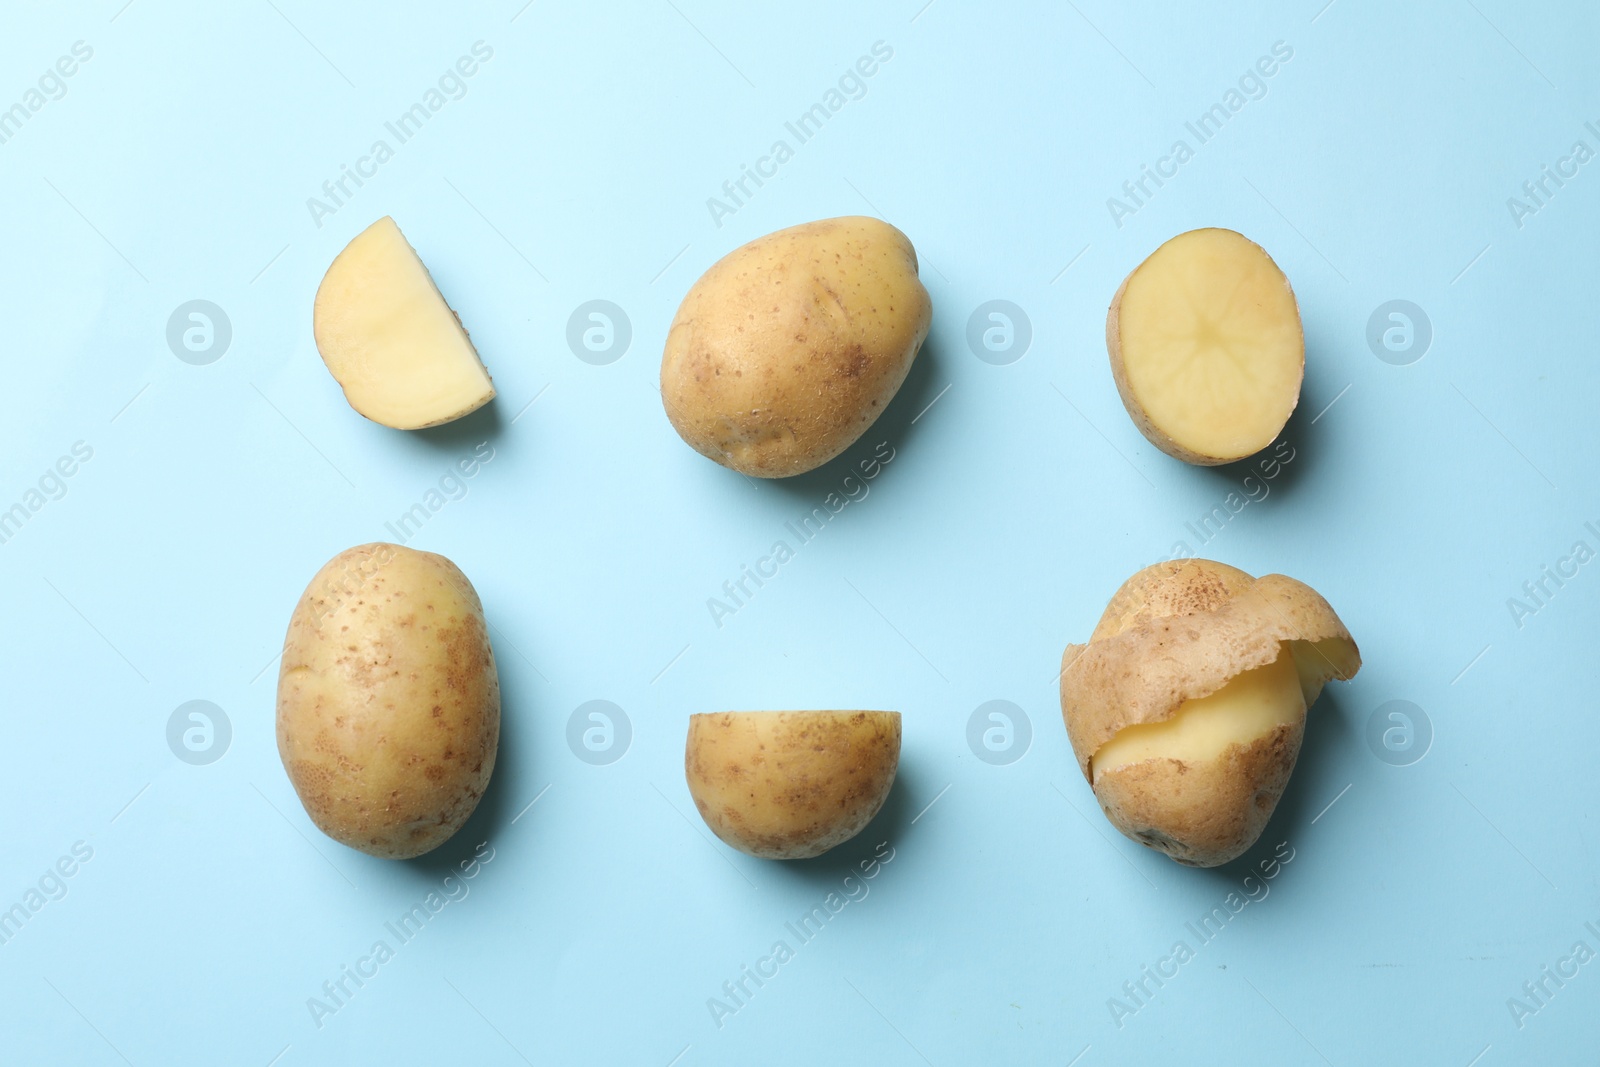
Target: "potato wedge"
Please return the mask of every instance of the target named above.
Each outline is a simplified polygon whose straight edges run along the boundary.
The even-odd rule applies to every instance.
[[[439,291],[427,269],[391,217],[383,216],[351,240],[330,265],[316,293],[313,316],[314,337],[320,354],[353,409],[370,420],[397,429],[420,429],[452,421],[480,408],[497,395],[492,381],[467,333]]]

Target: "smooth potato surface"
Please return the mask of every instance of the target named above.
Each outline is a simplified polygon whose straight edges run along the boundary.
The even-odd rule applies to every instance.
[[[382,543],[359,546],[340,553],[315,575],[291,617],[280,672],[277,706],[277,738],[283,765],[310,818],[325,834],[349,846],[382,858],[411,858],[445,842],[470,816],[486,788],[496,760],[500,718],[499,682],[480,601],[464,574],[445,557]]]
[[[776,712],[730,712],[692,715],[686,744],[685,767],[689,789],[702,818],[720,839],[743,852],[763,858],[792,859],[816,856],[856,835],[871,821],[887,798],[897,770],[901,738],[901,717],[897,711],[780,711]]]
[[[784,477],[816,468],[846,450],[878,418],[902,384],[931,324],[931,301],[918,276],[916,253],[904,233],[873,217],[844,217],[805,224],[774,232],[734,250],[707,270],[686,295],[670,328],[661,368],[661,394],[670,422],[691,448],[727,467],[758,477]]]

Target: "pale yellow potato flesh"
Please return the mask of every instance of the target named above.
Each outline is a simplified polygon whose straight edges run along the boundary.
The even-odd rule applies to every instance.
[[[334,840],[375,856],[400,859],[421,855],[448,840],[471,815],[488,784],[497,757],[501,693],[481,603],[466,576],[446,557],[378,542],[340,552],[314,576],[292,614],[282,656],[277,697],[276,733],[280,756],[291,783],[314,824]]]
[[[1280,726],[1291,726],[1303,721],[1307,707],[1299,672],[1288,642],[1282,642],[1280,656],[1270,664],[1239,673],[1213,694],[1183,701],[1169,719],[1124,727],[1094,753],[1090,763],[1094,781],[1121,767],[1155,759],[1201,762],[1217,759],[1232,745],[1248,745]]]
[[[717,837],[738,850],[762,858],[793,859],[814,857],[857,835],[871,821],[887,798],[897,772],[901,738],[901,714],[887,711],[767,711],[699,714],[691,716],[685,751],[686,780],[697,809]]]
[[[1326,682],[1332,679],[1353,677],[1360,665],[1359,653],[1354,642],[1346,638],[1332,637],[1318,641],[1296,640],[1288,643],[1299,675],[1305,703],[1308,708],[1316,701]]]
[[[1162,245],[1126,278],[1108,313],[1107,338],[1114,379],[1135,426],[1158,448],[1186,462],[1211,466],[1252,456],[1273,442],[1298,403],[1304,370],[1304,341],[1298,306],[1287,279],[1263,248],[1232,230],[1209,228],[1183,233]]]
[[[419,429],[455,420],[481,407],[497,395],[491,380],[461,323],[439,291],[427,269],[391,217],[384,216],[354,238],[329,266],[317,293],[314,306],[314,334],[318,351],[353,409],[370,420],[396,429]]]
[[[667,416],[676,431],[696,452],[750,477],[779,478],[803,473],[831,460],[855,442],[884,411],[904,381],[931,325],[931,300],[919,277],[916,253],[908,237],[889,223],[869,217],[843,217],[807,223],[770,233],[732,251],[708,269],[687,292],[667,334],[659,385]]]

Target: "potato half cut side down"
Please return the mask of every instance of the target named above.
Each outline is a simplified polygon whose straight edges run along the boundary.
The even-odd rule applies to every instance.
[[[763,858],[794,859],[814,857],[853,837],[868,825],[887,799],[897,771],[901,741],[901,713],[884,711],[766,711],[699,714],[691,716],[686,745],[685,768],[690,793],[702,817],[720,839],[740,851]]]

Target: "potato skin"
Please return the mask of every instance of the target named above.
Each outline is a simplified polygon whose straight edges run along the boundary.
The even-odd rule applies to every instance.
[[[701,816],[718,837],[736,849],[761,858],[792,859],[815,857],[858,834],[877,813],[888,796],[897,771],[901,740],[901,715],[897,712],[869,711],[715,712],[691,716],[686,744],[685,767],[689,789]]]
[[[480,601],[466,576],[446,557],[380,542],[353,547],[332,558],[313,578],[291,616],[280,671],[277,704],[277,741],[284,767],[311,820],[327,835],[353,848],[383,858],[403,859],[422,855],[446,841],[471,815],[489,782],[498,750],[500,699],[497,672]]]
[[[1304,716],[1296,724],[1279,726],[1247,745],[1233,745],[1216,759],[1203,761],[1150,760],[1101,773],[1093,789],[1107,818],[1125,835],[1187,866],[1212,867],[1227,863],[1245,852],[1260,837],[1293,772],[1304,735]]]
[[[1122,301],[1129,284],[1144,264],[1166,244],[1198,231],[1187,231],[1172,237],[1125,276],[1108,307],[1106,327],[1106,343],[1115,386],[1130,417],[1143,436],[1159,449],[1170,456],[1193,465],[1214,466],[1235,462],[1244,457],[1234,456],[1209,456],[1183,446],[1159,428],[1137,400],[1129,380],[1122,352],[1120,316]],[[1252,241],[1255,246],[1270,260],[1271,258],[1260,245]],[[1235,231],[1227,230],[1244,240],[1250,240]],[[1294,294],[1286,276],[1283,283]]]
[[[1347,654],[1320,661],[1321,675],[1302,683],[1353,677],[1360,664],[1359,652],[1347,629],[1324,599],[1308,586],[1280,574],[1254,579],[1241,570],[1208,560],[1190,559],[1155,564],[1135,574],[1115,593],[1087,645],[1067,645],[1062,660],[1061,699],[1070,741],[1087,780],[1091,755],[1125,726],[1165,721],[1186,701],[1213,694],[1239,673],[1269,664],[1279,656],[1282,642],[1332,642],[1347,645]],[[1308,706],[1316,694],[1307,690]]]
[[[1277,728],[1246,745],[1233,744],[1214,760],[1156,759],[1095,774],[1091,761],[1102,746],[1126,726],[1166,721],[1188,700],[1212,695],[1238,675],[1293,652],[1308,708],[1327,679],[1353,677],[1360,665],[1359,650],[1338,616],[1312,588],[1279,574],[1254,579],[1241,570],[1205,559],[1162,562],[1134,574],[1113,596],[1087,645],[1067,645],[1062,661],[1061,694],[1063,715],[1078,764],[1109,820],[1126,835],[1187,865],[1214,866],[1240,856],[1261,834],[1296,764],[1306,720]]]
[[[931,300],[919,278],[915,251],[905,235],[889,224],[868,217],[841,217],[790,227],[756,239],[721,258],[690,288],[675,316],[665,345],[660,380],[664,408],[674,428],[693,449],[731,469],[757,477],[786,477],[814,469],[843,452],[877,419],[901,386],[931,325]]]

